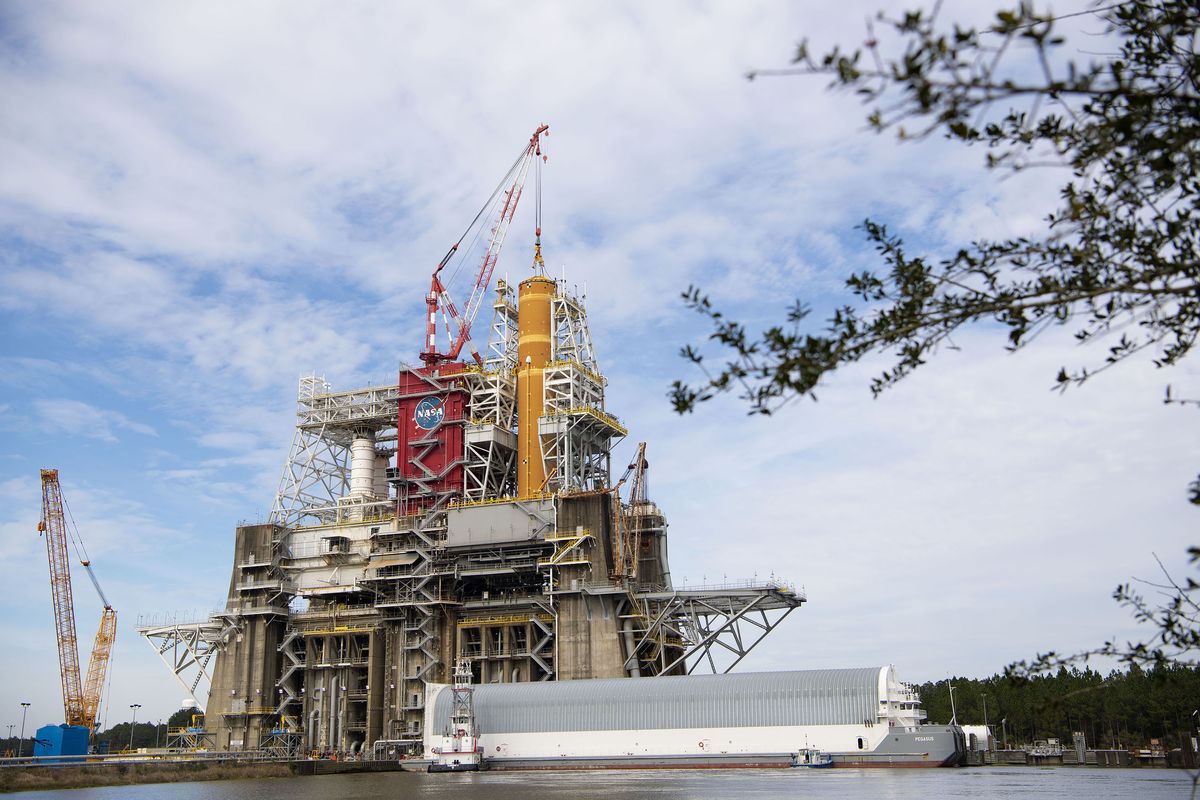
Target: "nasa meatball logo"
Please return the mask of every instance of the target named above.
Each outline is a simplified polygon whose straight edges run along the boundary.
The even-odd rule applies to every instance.
[[[445,409],[442,400],[436,397],[427,397],[420,401],[415,410],[414,421],[419,427],[425,430],[433,430],[441,423],[445,415]]]

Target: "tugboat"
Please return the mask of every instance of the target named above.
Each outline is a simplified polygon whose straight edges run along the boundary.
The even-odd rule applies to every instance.
[[[441,746],[433,748],[434,758],[427,768],[430,773],[479,771],[486,768],[479,744],[474,712],[472,674],[469,663],[461,660],[456,666],[454,674],[453,695],[453,706],[449,725],[443,733]]]
[[[824,753],[818,749],[810,748],[805,748],[794,755],[791,765],[792,767],[815,768],[830,768],[834,767],[832,755]]]

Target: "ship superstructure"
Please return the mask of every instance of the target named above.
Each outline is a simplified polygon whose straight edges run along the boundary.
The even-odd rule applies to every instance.
[[[420,754],[425,748],[427,686],[450,682],[452,665],[466,664],[475,685],[585,679],[668,676],[728,671],[805,599],[802,592],[778,580],[681,587],[670,579],[667,518],[648,495],[646,444],[638,444],[623,475],[613,475],[614,453],[629,432],[606,404],[606,379],[594,350],[583,296],[543,271],[539,224],[531,275],[515,286],[501,279],[491,292],[491,322],[485,348],[465,361],[456,357],[470,342],[469,321],[486,302],[474,291],[460,316],[436,273],[427,303],[427,339],[418,365],[403,365],[394,384],[339,391],[318,376],[300,379],[295,437],[268,523],[237,528],[233,571],[225,610],[197,624],[173,622],[141,629],[190,692],[212,679],[206,707],[207,733],[217,748]],[[487,284],[522,186],[514,180],[502,197],[475,287]],[[434,342],[441,313],[452,346],[442,354]],[[525,152],[536,160],[542,126]]]

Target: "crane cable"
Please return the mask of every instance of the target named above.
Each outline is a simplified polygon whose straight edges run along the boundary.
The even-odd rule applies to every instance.
[[[518,170],[522,161],[526,158],[529,148],[528,143],[500,181],[475,217],[447,254],[446,261],[458,250],[459,246],[471,231],[475,228],[475,234],[469,248],[473,248],[482,231],[482,225],[477,230],[476,227],[480,220],[490,209],[494,208],[505,186]],[[450,285],[461,270],[465,259],[460,259],[446,284]]]
[[[470,242],[462,253],[473,253],[486,226],[476,224],[481,217],[491,218],[495,216],[495,210],[501,199],[501,193],[498,191],[493,194],[472,223],[472,227],[460,237],[460,243],[473,228],[474,232]],[[465,255],[458,258],[448,279],[445,283],[448,293],[455,284],[456,280],[462,271],[464,265],[469,261]]]
[[[538,274],[545,275],[545,266],[541,251],[542,209],[542,169],[543,159],[535,158],[535,224],[534,269]],[[540,154],[540,147],[537,153]]]
[[[100,586],[91,566],[90,558],[66,499],[65,494],[59,493],[65,510],[70,523],[67,527],[67,533],[77,557],[84,568],[103,604],[104,608],[111,609],[112,607]]]

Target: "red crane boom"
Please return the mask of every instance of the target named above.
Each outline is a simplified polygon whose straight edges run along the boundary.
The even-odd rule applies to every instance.
[[[428,315],[425,349],[420,357],[426,364],[457,360],[464,346],[469,345],[473,357],[478,364],[483,362],[470,337],[470,328],[482,305],[507,232],[516,211],[530,166],[538,156],[545,160],[541,150],[541,135],[548,135],[548,125],[542,124],[535,131],[515,162],[467,230],[445,255],[432,274],[430,291],[426,299]],[[439,275],[457,251],[460,245],[506,185],[495,222],[492,227],[486,251],[477,272],[470,296],[461,315],[449,295]],[[449,350],[443,354],[437,350],[437,321],[439,309],[445,321],[450,342]],[[540,265],[540,196],[538,202],[538,220],[536,231],[535,258]],[[451,330],[451,321],[457,327]]]

